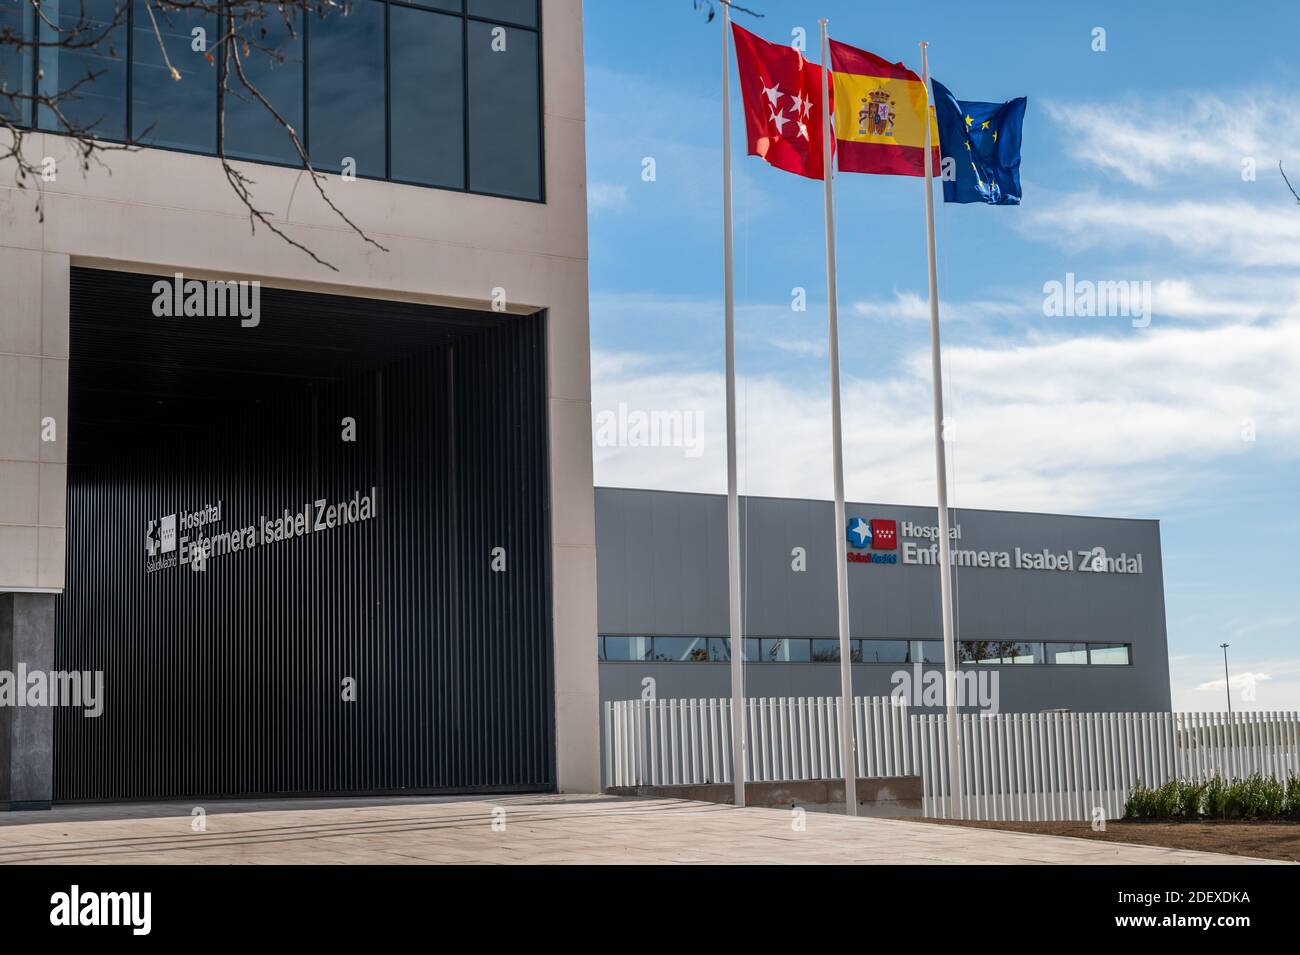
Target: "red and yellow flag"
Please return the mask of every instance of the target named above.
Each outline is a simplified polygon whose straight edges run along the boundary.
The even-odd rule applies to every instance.
[[[834,128],[838,149],[838,168],[841,172],[917,176],[924,176],[925,117],[927,110],[927,95],[920,77],[900,63],[891,63],[870,53],[831,39],[829,43],[833,78]],[[933,175],[940,174],[939,137],[934,115],[930,109]]]

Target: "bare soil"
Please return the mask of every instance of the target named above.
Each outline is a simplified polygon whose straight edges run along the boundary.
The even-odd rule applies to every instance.
[[[975,821],[907,817],[905,821],[944,824],[1009,831],[1074,837],[1239,855],[1266,859],[1300,862],[1300,822],[1227,820],[1205,821],[1108,821],[1104,832],[1093,831],[1088,822],[1009,822]]]

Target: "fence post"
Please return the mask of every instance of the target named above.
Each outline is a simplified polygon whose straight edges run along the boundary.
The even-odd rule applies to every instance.
[[[938,816],[941,811],[935,801],[937,794],[932,775],[935,767],[929,751],[929,715],[919,715],[915,717],[921,729],[914,739],[919,751],[919,767],[923,790],[923,811],[930,817]]]
[[[870,700],[865,697],[854,697],[853,725],[855,736],[854,752],[855,756],[855,771],[858,778],[866,778],[872,775],[869,769],[866,750],[869,736]]]
[[[733,783],[735,768],[733,762],[735,723],[731,700],[728,698],[721,701],[720,712],[720,718],[724,732],[720,756],[725,769],[726,778],[722,781]]]

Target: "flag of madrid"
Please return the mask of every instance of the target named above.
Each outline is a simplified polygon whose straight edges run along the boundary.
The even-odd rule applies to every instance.
[[[822,72],[819,66],[809,63],[800,52],[792,47],[770,43],[733,23],[732,27],[745,114],[749,155],[758,155],[777,168],[813,179],[823,179],[823,151]]]

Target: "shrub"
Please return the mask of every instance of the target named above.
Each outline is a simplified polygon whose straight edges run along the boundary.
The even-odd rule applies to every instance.
[[[1123,819],[1267,819],[1300,818],[1300,776],[1291,773],[1285,783],[1272,777],[1257,773],[1243,779],[1226,780],[1217,774],[1205,782],[1186,780],[1171,780],[1154,789],[1140,782],[1135,785],[1124,807]]]
[[[1134,787],[1132,792],[1125,804],[1123,818],[1128,819],[1140,819],[1151,818],[1155,817],[1154,806],[1154,792],[1139,781]]]
[[[1288,776],[1285,792],[1284,813],[1288,818],[1300,819],[1300,777],[1293,773]]]
[[[1181,818],[1196,819],[1202,815],[1202,808],[1206,786],[1205,784],[1192,781],[1180,781],[1178,792],[1179,814]]]
[[[1156,818],[1176,818],[1180,813],[1181,804],[1179,797],[1179,785],[1177,780],[1170,780],[1154,791],[1153,807]]]
[[[1279,818],[1282,814],[1285,792],[1283,784],[1272,777],[1256,773],[1239,783],[1242,817],[1250,819]]]
[[[1226,787],[1223,778],[1216,774],[1207,782],[1203,802],[1203,813],[1207,816],[1213,818],[1226,818]]]

